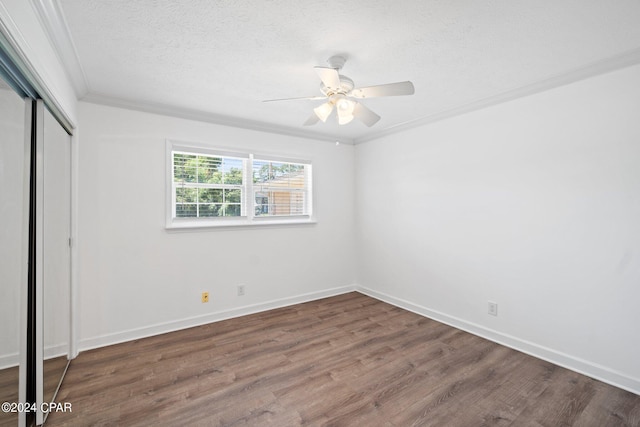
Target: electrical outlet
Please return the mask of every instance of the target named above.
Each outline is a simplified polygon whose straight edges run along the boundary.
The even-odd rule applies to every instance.
[[[202,292],[201,299],[202,303],[208,303],[209,301],[209,293],[207,292]]]
[[[237,286],[237,295],[239,296],[243,296],[245,293],[245,285],[243,284],[241,284]]]
[[[489,301],[488,304],[488,314],[490,315],[497,316],[498,312],[498,304],[494,302]]]

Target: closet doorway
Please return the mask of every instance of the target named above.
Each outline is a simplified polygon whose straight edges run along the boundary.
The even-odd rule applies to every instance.
[[[11,61],[10,56],[0,49],[0,295],[0,402],[10,404],[0,412],[0,426],[20,426],[41,425],[46,421],[48,402],[53,402],[69,362],[71,319],[71,136]]]

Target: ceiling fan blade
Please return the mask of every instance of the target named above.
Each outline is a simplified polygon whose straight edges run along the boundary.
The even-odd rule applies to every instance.
[[[320,79],[327,88],[334,89],[338,89],[341,85],[338,71],[336,69],[327,67],[322,67],[316,66],[314,68]]]
[[[413,84],[409,81],[404,82],[400,82],[366,87],[353,89],[348,95],[357,98],[365,98],[391,96],[410,95],[416,93]]]
[[[353,110],[353,116],[363,122],[366,126],[370,127],[379,121],[381,117],[360,103],[356,103]]]
[[[320,121],[319,117],[317,116],[315,112],[311,114],[311,115],[303,124],[303,126],[310,126],[314,125]]]
[[[315,96],[311,97],[302,97],[290,98],[276,99],[264,100],[261,102],[273,102],[280,101],[301,100],[317,100],[326,99],[326,96]]]

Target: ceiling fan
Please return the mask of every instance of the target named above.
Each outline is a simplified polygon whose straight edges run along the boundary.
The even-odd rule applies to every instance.
[[[321,81],[320,88],[322,96],[318,96],[267,100],[262,102],[298,100],[326,100],[326,102],[313,109],[313,113],[303,125],[308,126],[313,125],[320,121],[325,122],[335,108],[339,125],[347,124],[356,118],[363,122],[369,128],[379,121],[381,117],[355,99],[360,99],[389,96],[412,95],[415,91],[413,84],[409,81],[355,88],[353,80],[339,73],[347,60],[341,56],[333,56],[327,60],[329,67],[314,67]]]

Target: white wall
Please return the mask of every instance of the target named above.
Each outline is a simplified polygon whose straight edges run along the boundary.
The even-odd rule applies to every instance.
[[[640,307],[640,66],[635,66],[370,142],[356,147],[358,282],[376,296],[640,393]],[[498,317],[487,315],[487,300],[499,303]]]
[[[263,309],[345,291],[355,283],[354,236],[354,179],[353,175],[354,147],[234,128],[80,102],[79,107],[81,125],[79,169],[79,280],[78,297],[80,349],[121,341]],[[317,224],[259,228],[171,231],[165,230],[165,142],[166,138],[278,154],[288,157],[312,159],[313,164],[314,206]],[[246,296],[236,297],[236,285],[246,284]],[[199,297],[204,290],[210,292],[210,303],[202,304]]]

